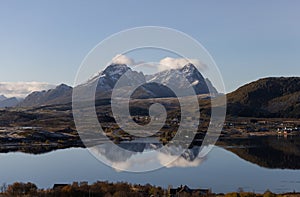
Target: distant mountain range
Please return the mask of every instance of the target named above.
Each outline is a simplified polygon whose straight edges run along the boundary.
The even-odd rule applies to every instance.
[[[22,99],[19,99],[15,97],[8,98],[3,95],[0,95],[0,108],[11,107],[13,107],[17,105]]]
[[[187,79],[189,86],[192,87],[197,95],[204,94],[209,94],[210,89],[213,96],[218,96],[217,92],[210,82],[201,75],[194,65],[188,64],[182,68],[164,71],[151,75],[145,75],[141,72],[134,71],[125,64],[112,64],[85,83],[75,88],[80,88],[87,89],[96,86],[96,99],[105,98],[111,98],[111,92],[122,75],[123,83],[119,86],[118,93],[120,96],[128,91],[129,86],[137,84],[145,84],[136,89],[131,98],[139,99],[156,98],[162,98],[177,97],[169,87],[184,94],[182,95],[188,97],[189,93],[184,91],[188,88],[184,79]],[[253,117],[283,117],[300,118],[300,77],[271,77],[258,80],[245,85],[232,92],[227,95],[227,114],[230,116]],[[7,98],[2,95],[0,98],[0,107],[11,107],[16,105],[20,107],[33,107],[50,105],[71,104],[72,100],[72,95],[73,87],[62,84],[53,89],[41,91],[33,92],[20,102],[15,98]]]
[[[8,98],[3,95],[0,95],[0,102],[6,99]]]
[[[110,98],[112,91],[120,77],[123,76],[123,83],[118,88],[118,94],[121,95],[128,90],[127,87],[138,84],[146,84],[141,86],[133,93],[132,98],[142,99],[151,98],[159,98],[176,97],[173,91],[167,87],[171,87],[175,90],[182,93],[182,96],[188,96],[190,92],[186,92],[187,86],[187,82],[182,79],[186,78],[189,86],[193,88],[196,94],[209,94],[209,88],[213,94],[217,93],[216,89],[212,86],[211,82],[203,77],[193,64],[188,64],[182,68],[173,70],[160,72],[153,75],[145,75],[141,72],[134,71],[131,68],[124,64],[112,64],[91,79],[75,88],[89,89],[96,86],[96,98]],[[43,105],[47,105],[71,103],[72,99],[72,87],[63,84],[53,89],[46,91],[34,92],[27,96],[19,105],[21,107],[30,107]]]
[[[33,107],[45,105],[51,105],[62,104],[71,103],[72,99],[72,90],[73,88],[64,84],[62,84],[53,89],[41,91],[37,91],[30,94],[21,102],[17,105],[20,107]]]

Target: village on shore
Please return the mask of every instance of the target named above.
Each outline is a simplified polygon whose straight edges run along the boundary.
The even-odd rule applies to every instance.
[[[0,196],[39,196],[43,197],[66,196],[81,196],[94,196],[117,197],[119,196],[124,197],[179,197],[183,196],[186,197],[258,197],[300,197],[300,192],[292,191],[288,193],[277,194],[272,192],[269,189],[262,193],[258,193],[243,191],[243,188],[238,188],[236,192],[224,193],[215,193],[210,189],[199,189],[201,188],[193,189],[186,185],[182,185],[174,188],[170,185],[167,189],[162,187],[148,184],[143,185],[139,184],[132,184],[125,182],[121,182],[113,183],[106,181],[98,181],[94,183],[90,184],[84,181],[82,182],[73,182],[72,184],[58,183],[54,184],[52,188],[44,189],[46,188],[40,189],[33,183],[29,182],[26,183],[18,182],[8,185],[4,182],[0,187]]]
[[[37,153],[48,152],[52,150],[73,147],[84,147],[84,146],[75,128],[65,127],[61,126],[58,130],[48,130],[47,127],[28,127],[16,126],[14,127],[0,127],[0,152],[8,152],[21,151],[31,153]],[[300,121],[291,119],[278,119],[240,118],[228,118],[224,124],[225,125],[219,125],[223,128],[219,139],[233,138],[241,138],[267,136],[282,136],[284,137],[296,135],[300,135]],[[123,141],[129,141],[135,139],[134,137],[123,131],[115,123],[107,122],[103,124],[104,131],[107,136],[116,143]],[[162,130],[156,133],[153,137],[159,137],[163,143],[168,142],[176,132],[177,126],[181,124],[178,119],[174,118],[170,120],[167,120],[165,125]],[[208,125],[204,123],[198,127],[200,136],[204,135]],[[147,120],[146,117],[138,117],[132,117],[140,123],[142,123]]]

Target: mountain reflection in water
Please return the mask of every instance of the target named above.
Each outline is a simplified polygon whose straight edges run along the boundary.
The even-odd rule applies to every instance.
[[[218,145],[234,153],[243,159],[250,162],[258,165],[262,167],[270,168],[291,169],[300,169],[300,136],[266,136],[264,137],[253,137],[238,139],[224,139],[219,141]]]
[[[127,170],[131,170],[138,165],[143,165],[143,162],[147,162],[153,166],[153,168],[158,168],[162,166],[173,167],[188,167],[200,165],[205,158],[198,157],[201,149],[201,146],[193,146],[186,150],[184,150],[181,146],[171,145],[166,146],[162,149],[162,144],[158,142],[144,141],[137,142],[134,141],[121,143],[117,146],[114,144],[104,144],[92,147],[91,149],[94,153],[96,157],[103,159],[110,165],[117,169]],[[300,169],[300,136],[290,136],[286,137],[274,136],[270,136],[266,137],[231,138],[219,140],[218,145],[232,152],[245,160],[263,167],[269,168],[292,169]]]
[[[88,149],[90,149],[94,156],[103,161],[108,165],[113,167],[118,170],[127,171],[131,171],[135,168],[147,165],[149,169],[156,169],[164,166],[169,167],[195,167],[201,164],[206,158],[198,156],[201,150],[201,140],[195,140],[193,144],[187,149],[179,144],[177,143],[163,145],[157,138],[151,137],[149,138],[142,138],[131,141],[123,141],[119,144],[109,143],[103,143],[96,146],[94,142]],[[272,169],[300,169],[300,136],[291,136],[278,136],[236,137],[219,138],[217,145],[237,155],[242,159],[255,164],[261,167]],[[31,146],[15,145],[10,147],[2,147],[4,153],[13,152],[21,152],[33,154],[44,154],[57,149],[68,148],[71,147],[61,147],[34,145]]]
[[[148,139],[144,140],[131,141],[123,142],[119,144],[107,143],[95,146],[89,148],[94,155],[95,156],[106,163],[107,165],[111,166],[117,170],[123,171],[137,171],[137,166],[143,166],[147,165],[146,171],[151,170],[157,169],[161,167],[192,167],[199,166],[201,162],[206,158],[204,157],[199,157],[199,155],[201,148],[200,146],[193,146],[185,150],[182,146],[178,145],[164,145],[155,139],[151,140]]]
[[[206,159],[198,156],[202,147],[194,145],[185,150],[185,149],[178,145],[170,145],[164,146],[157,141],[146,140],[144,141],[138,141],[124,142],[117,145],[113,144],[104,144],[92,147],[91,149],[95,156],[105,161],[105,163],[119,170],[131,171],[139,165],[152,165],[151,168],[155,169],[163,166],[170,167],[187,167],[198,166]],[[274,169],[274,168],[285,169],[300,169],[300,136],[290,136],[286,137],[276,136],[268,136],[266,137],[229,138],[220,140],[217,144],[225,149],[230,151],[237,155],[241,158],[245,160],[258,165],[262,167]]]
[[[259,147],[259,145],[253,146],[253,140],[257,142],[261,140],[261,145],[267,145],[263,148],[268,148],[269,144],[263,141],[268,140],[272,141],[277,138],[272,139],[233,139],[220,142],[219,147],[214,147],[210,153],[203,159],[199,158],[197,146],[192,147],[177,159],[164,168],[145,173],[129,173],[125,171],[135,166],[140,167],[166,162],[166,161],[177,157],[176,152],[182,150],[180,147],[176,146],[168,152],[160,152],[154,157],[150,157],[153,151],[147,149],[147,145],[136,144],[133,152],[116,155],[111,153],[115,150],[105,145],[100,149],[95,149],[107,153],[105,155],[114,160],[115,169],[125,169],[117,171],[97,160],[85,148],[72,148],[61,150],[52,151],[44,154],[35,155],[18,152],[0,153],[1,166],[0,173],[2,183],[10,184],[14,182],[32,182],[37,183],[39,188],[47,188],[52,187],[54,183],[68,183],[84,181],[91,183],[95,182],[99,180],[117,182],[121,181],[139,184],[146,184],[148,183],[166,188],[170,185],[177,186],[184,184],[194,188],[200,187],[205,188],[211,188],[215,193],[236,191],[238,188],[242,188],[246,191],[253,191],[262,193],[268,189],[275,193],[290,192],[294,190],[299,191],[300,185],[300,170],[278,169],[269,169],[255,165],[242,159],[232,152],[224,149],[229,148],[247,152],[247,156],[254,153],[246,151],[249,148]],[[281,147],[289,150],[287,154],[291,156],[296,153],[295,149],[287,147],[293,147],[289,139],[279,138],[277,143],[282,143]],[[149,147],[153,147],[152,143],[148,141]],[[143,162],[143,166],[134,162],[137,162]],[[300,142],[294,138],[294,143]],[[222,142],[225,148],[220,148]],[[138,152],[144,149],[144,153]]]

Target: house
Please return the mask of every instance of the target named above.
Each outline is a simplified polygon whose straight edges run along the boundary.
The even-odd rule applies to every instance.
[[[289,127],[286,127],[282,130],[284,130],[284,133],[289,133],[293,131],[293,128]]]
[[[261,120],[256,122],[260,125],[266,125],[267,123],[267,121],[263,120]]]
[[[53,186],[53,190],[59,190],[66,186],[68,186],[68,184],[54,184]]]
[[[169,189],[168,193],[170,197],[177,197],[186,196],[186,194],[192,195],[191,194],[198,196],[206,196],[211,193],[211,190],[209,189],[192,189],[185,185],[183,186],[181,186],[176,189],[170,188]]]

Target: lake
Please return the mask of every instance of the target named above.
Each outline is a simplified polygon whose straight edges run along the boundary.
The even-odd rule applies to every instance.
[[[123,181],[134,183],[144,184],[148,183],[165,187],[166,188],[170,185],[176,187],[185,184],[192,188],[211,188],[213,192],[228,192],[237,191],[239,187],[246,191],[263,192],[268,189],[274,192],[278,193],[294,191],[300,191],[300,169],[283,169],[262,167],[257,164],[252,163],[243,159],[236,154],[229,150],[232,146],[227,150],[216,145],[204,160],[195,160],[179,165],[175,165],[144,173],[140,173],[117,171],[97,160],[87,149],[79,148],[73,148],[53,151],[48,153],[37,155],[28,154],[17,152],[0,154],[0,183],[5,183],[9,184],[17,181],[26,182],[30,181],[37,184],[39,188],[47,188],[52,187],[54,183],[71,183],[74,181],[87,181],[91,183],[98,180],[103,181],[107,180],[112,182]],[[234,149],[247,149],[247,147],[234,147]]]

